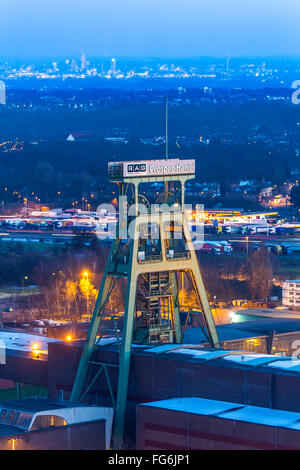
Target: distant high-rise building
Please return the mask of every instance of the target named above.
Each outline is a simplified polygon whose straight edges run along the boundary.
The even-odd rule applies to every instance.
[[[76,59],[72,59],[71,64],[71,70],[72,72],[76,72],[78,70],[78,66],[75,60]]]
[[[113,58],[111,60],[111,72],[113,75],[116,74],[116,60],[117,59]]]
[[[226,61],[226,70],[227,78],[229,75],[229,58],[230,60],[229,56],[227,56]]]
[[[87,70],[86,69],[87,67],[87,63],[86,56],[83,52],[81,55],[81,68],[80,66],[81,71]]]

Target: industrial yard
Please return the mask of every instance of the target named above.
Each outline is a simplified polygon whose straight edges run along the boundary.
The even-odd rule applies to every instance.
[[[95,451],[100,464],[136,468],[201,466],[204,455],[231,464],[239,455],[256,457],[256,451],[300,451],[300,125],[299,6],[295,0],[208,1],[182,0],[138,0],[16,1],[1,0],[0,55],[0,451],[10,458],[28,456],[32,467],[35,454],[24,451],[49,451],[59,465],[59,451]],[[238,455],[235,451],[254,451]]]
[[[260,243],[270,256],[285,255],[272,251],[272,246],[292,246],[288,256],[297,256],[297,224],[289,224],[289,233],[283,234],[286,227],[276,222],[277,213],[205,214],[206,222],[195,222],[194,213],[184,211],[184,183],[194,175],[194,161],[153,160],[145,163],[141,175],[139,162],[109,164],[109,178],[119,184],[120,198],[128,185],[135,187],[135,198],[129,205],[139,200],[139,184],[161,181],[165,184],[165,204],[157,212],[124,217],[136,224],[137,236],[120,235],[124,213],[88,213],[54,211],[28,214],[26,219],[7,218],[2,220],[2,242],[16,240],[20,243],[51,243],[51,237],[61,236],[60,243],[67,243],[69,237],[79,237],[78,229],[86,232],[85,243],[89,243],[92,231],[101,235],[112,230],[116,237],[99,243],[110,248],[100,286],[95,299],[86,297],[86,310],[91,302],[93,307],[90,314],[77,320],[60,319],[50,320],[32,313],[27,317],[20,316],[29,297],[41,296],[38,288],[24,285],[15,297],[20,304],[18,309],[7,307],[12,295],[8,290],[2,300],[0,339],[1,352],[0,383],[4,395],[12,400],[0,402],[0,448],[44,448],[49,437],[54,448],[66,448],[63,426],[70,427],[72,434],[71,448],[78,448],[80,432],[93,432],[86,413],[93,417],[99,438],[85,443],[89,448],[190,450],[195,449],[272,449],[299,448],[297,437],[297,414],[300,410],[296,391],[300,361],[297,354],[300,342],[300,314],[294,301],[289,309],[284,298],[292,299],[296,280],[286,282],[283,301],[274,296],[263,303],[240,299],[225,303],[214,300],[209,302],[201,275],[201,267],[208,254],[229,259],[234,256],[246,258],[261,250]],[[168,187],[178,179],[181,184],[178,189],[182,199],[172,212],[165,212],[168,205]],[[124,312],[109,306],[115,289],[122,291],[124,298]],[[33,417],[25,426],[22,414],[32,409],[43,413],[47,418]],[[265,228],[264,235],[245,235],[245,222],[249,234],[252,227]],[[155,166],[162,165],[168,175],[150,176]],[[192,240],[195,223],[204,235],[204,240]],[[78,417],[73,423],[68,416],[68,408],[78,407]],[[229,227],[238,234],[235,239],[224,236]],[[28,400],[29,387],[35,387],[33,398]],[[90,275],[86,270],[82,278],[87,283]],[[238,427],[238,434],[232,433],[230,426]],[[282,230],[276,238],[278,226]]]

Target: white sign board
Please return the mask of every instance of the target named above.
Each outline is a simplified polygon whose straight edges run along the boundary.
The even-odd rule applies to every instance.
[[[146,176],[167,176],[174,175],[195,174],[195,160],[185,160],[173,159],[167,160],[162,160],[139,161],[129,162],[123,162],[123,177]]]

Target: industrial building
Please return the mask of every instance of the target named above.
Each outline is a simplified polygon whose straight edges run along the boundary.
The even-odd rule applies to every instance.
[[[261,320],[217,326],[221,346],[226,349],[216,349],[208,348],[205,336],[200,328],[190,328],[186,330],[183,344],[148,345],[133,345],[126,415],[126,441],[135,442],[136,436],[136,406],[158,401],[189,397],[233,403],[238,407],[242,405],[295,412],[300,414],[300,360],[275,356],[281,351],[273,349],[273,356],[265,353],[272,343],[278,349],[288,350],[294,341],[300,341],[300,319],[286,318],[265,318]],[[49,397],[56,403],[59,396],[63,396],[65,400],[69,398],[78,366],[84,341],[67,342],[30,335],[15,333],[6,354],[6,364],[0,364],[0,373],[2,378],[49,387]],[[106,337],[98,345],[93,358],[95,372],[99,367],[96,362],[100,362],[105,366],[110,378],[113,395],[117,392],[119,361],[119,345],[114,337]],[[98,377],[89,393],[83,401],[87,404],[112,408],[111,395],[105,375]],[[42,354],[31,348],[39,340],[46,340],[46,345],[40,344],[44,349]],[[240,448],[232,441],[228,441],[228,448]],[[248,424],[244,430],[243,439],[247,439]],[[205,442],[210,446],[220,446],[221,444]],[[65,401],[63,406],[71,406],[69,402]],[[13,336],[11,332],[3,332],[7,335]],[[29,336],[27,346],[25,336]],[[145,445],[137,441],[137,446]]]
[[[17,401],[12,400],[0,403],[0,450],[39,450],[46,449],[50,450],[69,449],[109,449],[110,444],[113,413],[113,409],[99,406],[72,405],[68,402],[58,402],[42,399],[24,399]]]
[[[196,397],[204,399],[279,410],[287,410],[300,414],[300,360],[277,356],[298,353],[292,346],[300,342],[300,319],[295,312],[280,311],[273,309],[249,309],[236,312],[240,317],[240,322],[216,326],[221,349],[211,349],[202,328],[187,328],[183,336],[183,344],[145,345],[132,345],[132,357],[126,414],[126,430],[125,439],[129,442],[136,442],[136,406],[157,401],[174,399],[180,397]],[[56,402],[58,397],[63,395],[66,401],[70,396],[83,347],[84,341],[72,341],[68,342],[40,336],[8,331],[2,331],[0,336],[7,344],[5,364],[0,364],[0,377],[22,383],[41,385],[48,388],[50,398]],[[91,375],[100,367],[96,363],[103,363],[110,378],[113,396],[117,392],[119,361],[119,344],[115,337],[104,337],[96,348],[93,358],[94,364]],[[84,401],[87,404],[113,408],[112,398],[106,378],[102,375],[98,377]],[[204,441],[208,448],[222,448],[221,444]],[[30,448],[44,445],[41,440],[36,443],[30,439]],[[228,448],[237,448],[241,445],[228,440]],[[92,423],[86,423],[86,433]],[[247,424],[243,439],[247,439]],[[48,446],[55,446],[55,440],[51,441]],[[60,435],[59,440],[65,444],[64,438]],[[150,447],[137,441],[138,448],[143,445]],[[14,445],[22,446],[19,439]],[[11,448],[11,440],[8,444],[4,444]],[[97,440],[97,445],[101,447],[101,443]],[[29,438],[34,439],[34,432]],[[104,431],[97,430],[99,435]]]
[[[137,405],[179,397],[195,397],[250,406],[283,410],[300,413],[300,360],[277,356],[292,355],[298,351],[292,348],[300,342],[300,320],[295,312],[278,311],[274,309],[249,309],[236,312],[242,317],[245,313],[246,321],[216,326],[221,349],[211,349],[202,328],[187,328],[183,336],[183,344],[145,345],[132,345],[132,357],[126,414],[126,430],[125,439],[132,443],[136,438],[136,423],[135,412]],[[17,382],[40,385],[48,388],[50,398],[55,401],[63,394],[66,401],[70,396],[83,347],[84,341],[73,341],[69,342],[33,335],[2,331],[1,336],[7,344],[6,363],[0,365],[0,377]],[[109,376],[113,397],[116,393],[118,384],[119,356],[119,344],[115,337],[104,337],[94,352],[92,375],[99,369],[98,362],[103,364]],[[105,375],[98,377],[83,403],[113,408],[112,397]],[[238,448],[231,442],[232,448]],[[282,318],[285,314],[289,318]]]
[[[291,411],[300,414],[300,360],[250,352],[209,349],[186,344],[182,345],[169,344],[158,346],[133,346],[126,413],[125,441],[135,442],[136,432],[136,406],[143,403],[183,397],[196,397],[264,408]],[[71,391],[81,352],[80,341],[72,343],[51,343],[49,347],[49,393],[53,396],[57,396],[58,390],[64,390],[66,399]],[[107,344],[97,348],[94,359],[96,371],[98,361],[105,365],[109,375],[113,394],[116,393],[118,381],[119,353],[118,343]],[[90,402],[108,406],[111,401],[111,394],[105,376],[100,376],[85,399]]]
[[[176,450],[265,450],[300,450],[300,425],[298,413],[282,411],[252,406],[239,406],[235,403],[190,397],[176,398],[143,404],[137,406],[137,450],[146,450],[169,449]]]

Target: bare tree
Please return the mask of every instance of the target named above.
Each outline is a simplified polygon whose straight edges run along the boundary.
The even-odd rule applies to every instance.
[[[265,246],[262,246],[253,253],[249,261],[249,274],[250,272],[249,288],[251,295],[253,299],[260,299],[266,301],[271,293],[272,287],[273,272],[273,268],[269,252]]]

